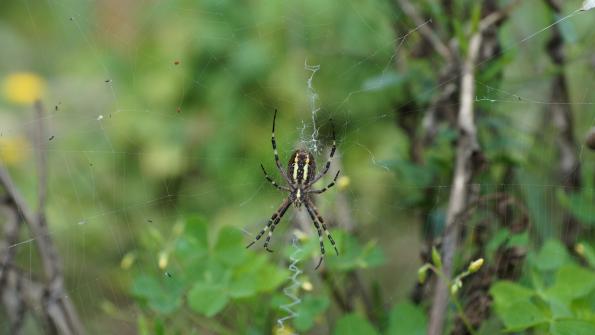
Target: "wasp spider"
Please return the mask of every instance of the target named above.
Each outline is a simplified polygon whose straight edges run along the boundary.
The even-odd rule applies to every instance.
[[[282,186],[276,183],[268,174],[261,163],[261,167],[266,179],[279,190],[289,192],[288,196],[268,221],[266,225],[258,234],[254,240],[246,247],[248,248],[261,238],[268,231],[268,235],[263,246],[267,251],[272,252],[269,248],[270,239],[277,225],[292,203],[298,210],[303,204],[307,211],[318,233],[321,253],[321,257],[316,269],[321,265],[325,252],[322,231],[324,232],[331,243],[337,255],[339,254],[335,242],[327,228],[324,221],[313,202],[312,197],[313,194],[320,194],[334,186],[340,171],[337,172],[332,182],[325,187],[318,190],[312,189],[312,185],[324,176],[329,170],[331,162],[336,150],[336,143],[334,126],[332,132],[333,138],[333,142],[329,158],[321,172],[316,175],[316,163],[312,154],[306,150],[302,149],[295,150],[291,156],[288,163],[287,170],[283,169],[279,159],[275,137],[275,124],[277,111],[276,109],[273,120],[272,137],[272,146],[276,165],[281,175],[287,183],[287,186]]]

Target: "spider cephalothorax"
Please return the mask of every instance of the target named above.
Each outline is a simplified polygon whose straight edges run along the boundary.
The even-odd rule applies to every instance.
[[[268,247],[273,231],[291,204],[299,209],[303,203],[307,211],[317,230],[319,238],[321,253],[321,258],[316,268],[319,267],[325,254],[322,231],[324,231],[338,256],[338,251],[335,243],[324,222],[312,200],[311,194],[321,194],[334,185],[336,181],[340,171],[337,172],[332,182],[321,190],[312,190],[312,185],[324,176],[329,170],[331,162],[336,150],[336,143],[334,129],[333,130],[333,143],[329,157],[323,169],[320,173],[316,174],[316,163],[312,154],[304,149],[299,149],[293,152],[285,172],[283,169],[280,162],[276,145],[275,134],[275,125],[277,110],[275,110],[273,122],[272,139],[272,145],[274,153],[276,165],[280,173],[287,182],[287,186],[280,186],[269,176],[261,163],[261,167],[266,179],[274,185],[277,189],[289,192],[288,196],[283,202],[279,208],[268,221],[266,226],[259,232],[254,241],[249,244],[247,248],[251,246],[264,235],[268,229],[269,232],[264,244],[264,247],[267,251],[272,252]]]

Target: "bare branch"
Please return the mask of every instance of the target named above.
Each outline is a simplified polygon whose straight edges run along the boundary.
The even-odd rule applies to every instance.
[[[35,142],[37,154],[37,160],[38,166],[37,170],[38,174],[38,216],[43,216],[47,197],[47,179],[48,172],[47,155],[46,140],[45,111],[42,103],[38,100],[34,105],[36,113],[38,129],[35,138]]]
[[[421,34],[432,46],[447,62],[451,62],[453,57],[451,52],[449,48],[442,41],[439,37],[431,28],[426,25],[426,21],[422,19],[414,5],[409,2],[409,0],[396,0],[399,5],[404,12],[411,18],[418,27]]]
[[[20,224],[20,220],[15,210],[9,206],[1,206],[6,208],[6,215],[7,219],[4,224],[4,241],[0,241],[0,292],[3,291],[6,278],[6,274],[7,268],[12,261],[16,249],[12,247],[18,240]]]
[[[468,199],[469,185],[475,170],[476,160],[480,150],[476,135],[473,106],[475,88],[474,83],[475,79],[474,68],[477,61],[482,39],[482,34],[480,30],[471,36],[467,55],[463,64],[461,81],[460,106],[458,114],[458,120],[459,136],[457,145],[456,162],[446,217],[446,231],[442,246],[443,270],[446,277],[450,278],[452,274],[453,259],[457,246],[460,227],[459,218],[467,205]],[[447,304],[449,299],[447,283],[438,279],[430,316],[429,335],[441,335]]]
[[[488,15],[481,20],[479,24],[479,31],[482,32],[487,29],[495,25],[497,25],[507,18],[512,11],[520,4],[521,0],[514,0],[507,5],[501,9]]]
[[[43,292],[41,299],[33,299],[39,304],[27,307],[33,311],[41,309],[45,312],[49,328],[48,333],[73,334],[83,334],[84,330],[72,303],[67,297],[64,287],[61,264],[51,238],[44,212],[46,199],[47,171],[47,151],[42,146],[44,128],[43,123],[43,108],[40,102],[36,102],[35,106],[40,122],[39,134],[37,138],[38,149],[39,183],[38,212],[35,216],[15,186],[7,170],[0,164],[0,183],[6,194],[8,205],[14,208],[20,220],[24,221],[30,229],[32,237],[36,243],[38,251],[43,267],[45,280],[45,284],[35,284],[35,287],[41,287]],[[26,276],[18,276],[17,272],[12,278],[22,287],[32,280],[25,281]],[[2,268],[3,276],[8,276],[5,272],[8,264]],[[11,279],[7,277],[6,282],[9,283]]]

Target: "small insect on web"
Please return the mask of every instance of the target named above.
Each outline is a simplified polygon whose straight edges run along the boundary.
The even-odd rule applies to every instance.
[[[295,150],[291,156],[287,167],[287,171],[284,170],[280,162],[276,144],[275,133],[275,126],[277,111],[276,109],[273,120],[272,136],[271,140],[276,165],[281,175],[287,183],[287,186],[282,186],[276,183],[268,174],[261,163],[261,167],[266,179],[279,190],[289,192],[288,196],[268,221],[266,225],[258,234],[254,240],[245,248],[248,248],[258,241],[268,230],[268,235],[264,244],[265,251],[273,252],[269,247],[270,240],[276,226],[280,221],[292,203],[298,210],[303,203],[318,233],[321,253],[321,257],[315,269],[318,269],[321,264],[325,254],[322,231],[324,232],[331,243],[337,255],[339,255],[336,244],[319,212],[311,198],[311,194],[321,194],[330,188],[334,186],[340,172],[339,170],[330,184],[323,188],[318,190],[312,189],[312,185],[323,177],[328,172],[336,150],[336,141],[334,127],[331,121],[333,141],[331,151],[328,159],[323,169],[320,173],[316,174],[316,163],[313,156],[309,151],[302,149]]]

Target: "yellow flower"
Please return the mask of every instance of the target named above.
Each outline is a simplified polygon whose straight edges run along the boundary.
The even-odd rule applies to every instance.
[[[584,256],[585,252],[585,248],[583,244],[582,243],[578,243],[577,245],[576,243],[574,250],[575,248],[576,253],[581,256]]]
[[[287,326],[286,326],[282,328],[278,326],[277,325],[274,329],[273,334],[276,335],[291,335],[295,334],[293,329],[291,327]]]
[[[136,254],[135,256],[134,252],[128,252],[122,259],[120,264],[121,268],[126,270],[130,268],[132,266],[136,259]]]
[[[28,156],[31,149],[30,145],[26,139],[22,137],[9,137],[7,138],[0,138],[0,163],[8,165],[15,165],[25,160]]]
[[[159,253],[158,264],[159,268],[163,270],[164,269],[166,268],[168,264],[168,260],[169,256],[167,252],[163,251]]]
[[[41,98],[45,89],[45,82],[41,77],[33,73],[25,72],[17,72],[7,76],[4,81],[3,92],[8,101],[19,104],[28,105]]]
[[[350,184],[350,178],[346,176],[342,176],[338,179],[337,184],[337,185],[340,190],[344,190],[348,188]]]
[[[311,282],[310,281],[306,281],[302,283],[302,289],[304,289],[306,291],[311,291],[313,288],[313,286]]]

